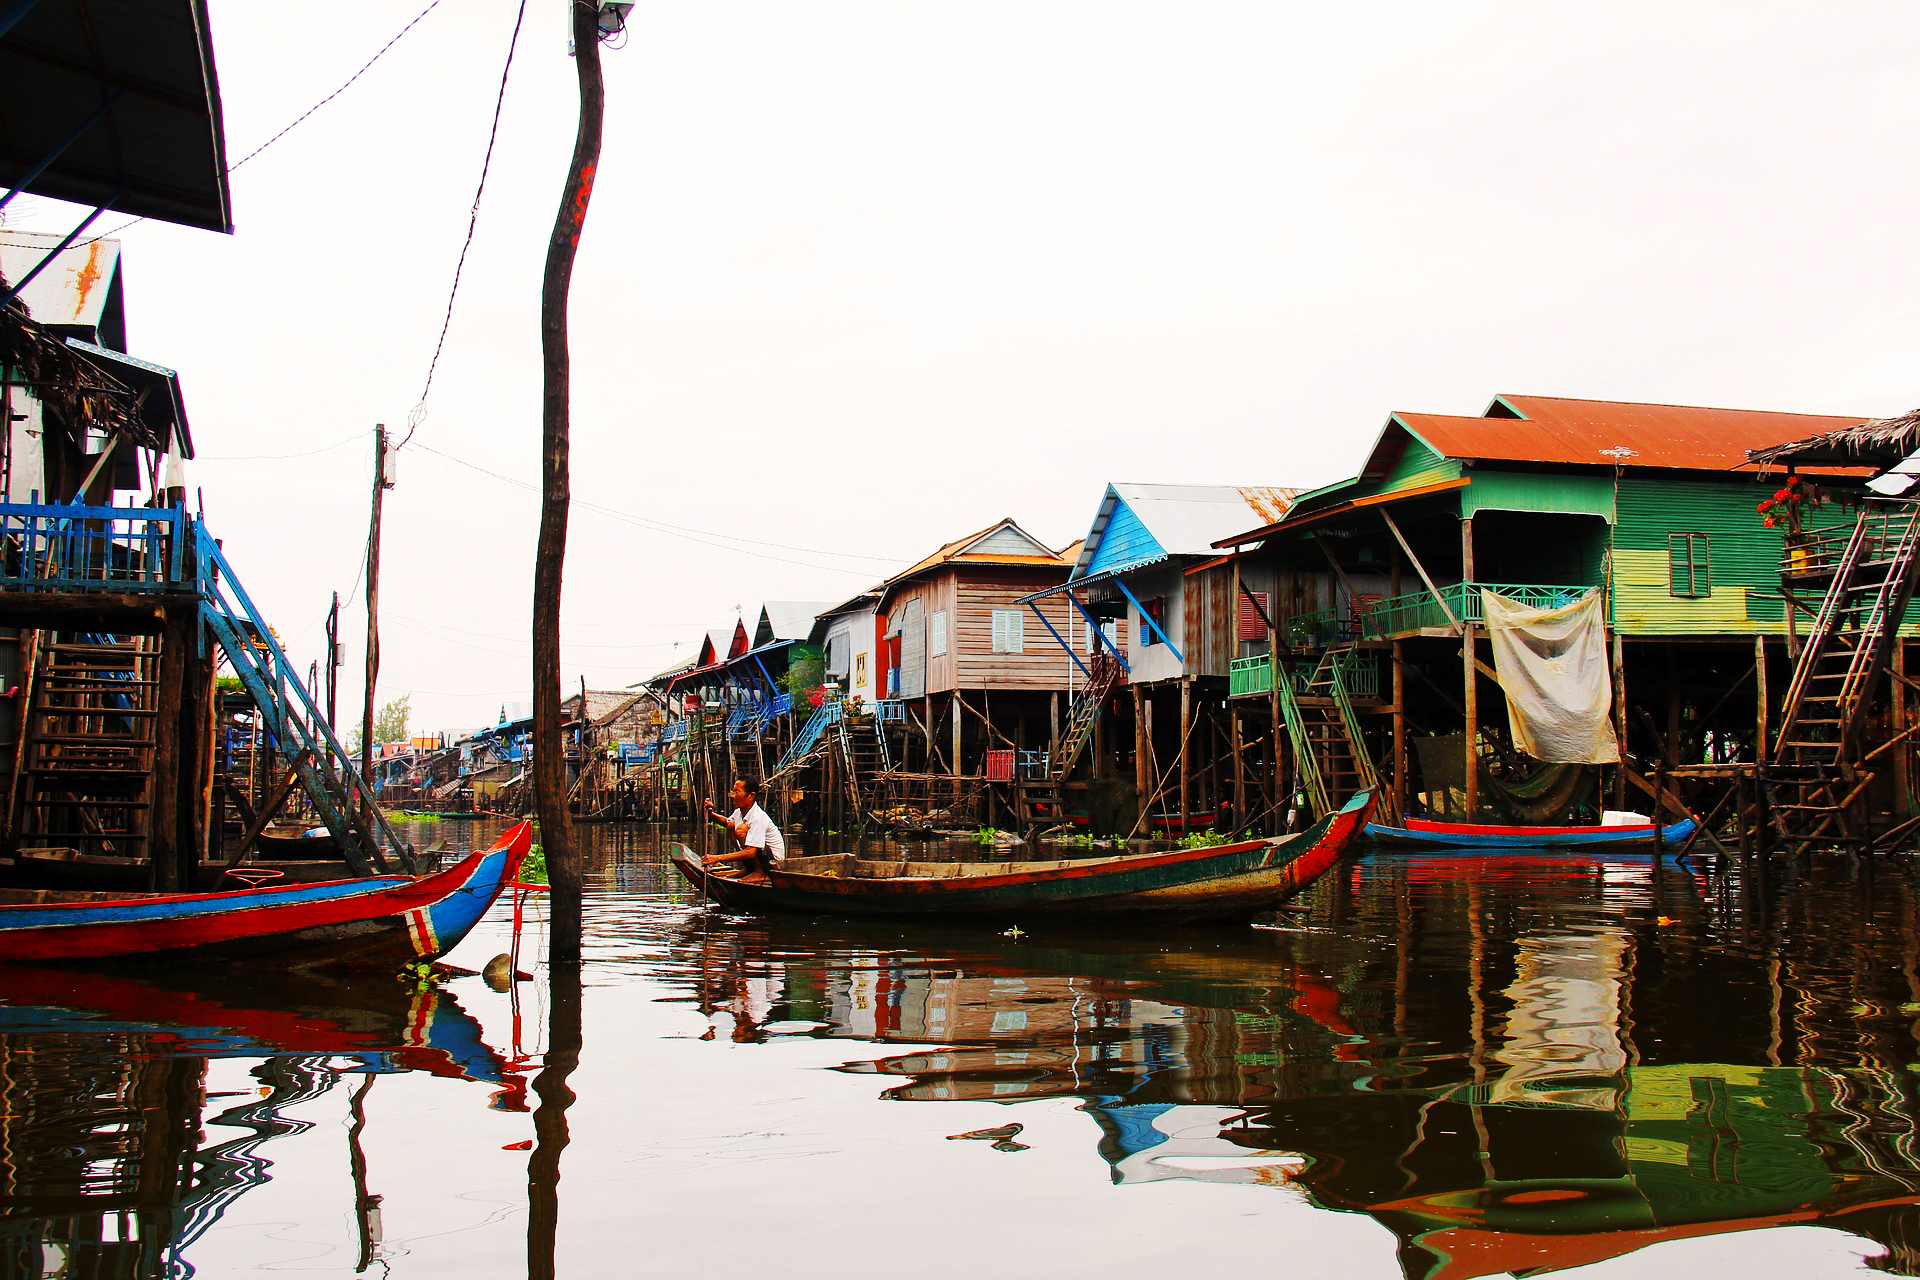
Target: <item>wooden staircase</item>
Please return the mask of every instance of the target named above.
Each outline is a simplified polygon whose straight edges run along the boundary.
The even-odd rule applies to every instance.
[[[1017,779],[1014,788],[1015,817],[1023,834],[1030,840],[1041,831],[1067,821],[1061,795],[1064,782],[1092,737],[1097,720],[1108,698],[1120,682],[1125,671],[1117,657],[1103,649],[1092,656],[1087,666],[1088,680],[1076,694],[1060,737],[1049,751],[1046,778]]]
[[[1803,852],[1818,844],[1862,844],[1871,835],[1857,805],[1875,774],[1859,751],[1859,731],[1870,704],[1886,673],[1894,639],[1916,586],[1916,566],[1920,564],[1920,503],[1874,501],[1865,506],[1837,559],[1831,561],[1831,580],[1799,658],[1785,699],[1780,730],[1762,775],[1776,835],[1789,852]],[[1800,550],[1810,563],[1796,571],[1802,581],[1826,573],[1819,557]]]
[[[160,648],[159,637],[119,637],[74,633],[46,633],[29,693],[19,776],[20,832],[23,847],[72,847],[84,853],[143,858],[147,853],[147,812],[151,807]]]
[[[1316,820],[1340,808],[1355,793],[1365,788],[1380,791],[1377,772],[1367,750],[1348,690],[1348,675],[1359,656],[1357,648],[1349,644],[1327,648],[1303,689],[1297,692],[1289,675],[1283,669],[1279,689],[1282,711],[1293,747],[1297,772]],[[1382,813],[1390,822],[1394,815]]]

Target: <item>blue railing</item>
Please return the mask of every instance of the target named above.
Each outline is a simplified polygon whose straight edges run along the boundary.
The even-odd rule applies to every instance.
[[[796,735],[788,750],[784,753],[774,772],[779,774],[795,766],[814,750],[827,730],[839,721],[844,704],[838,700],[825,702],[815,710]]]
[[[875,714],[880,724],[897,723],[904,723],[906,719],[906,706],[904,700],[881,700],[875,704]]]
[[[130,508],[0,503],[0,587],[8,590],[156,592],[187,587],[184,555],[188,525],[185,512],[176,508]]]
[[[194,548],[201,621],[218,640],[276,742],[292,757],[290,762],[319,813],[349,859],[383,870],[389,856],[408,872],[415,868],[411,845],[402,839],[377,804],[355,761],[335,737],[299,675],[203,524],[194,524]],[[362,824],[361,811],[370,815],[370,825]]]

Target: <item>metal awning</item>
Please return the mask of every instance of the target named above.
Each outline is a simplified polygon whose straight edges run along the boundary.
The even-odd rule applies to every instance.
[[[226,233],[233,231],[222,118],[208,17],[201,0],[15,0],[0,7],[0,193],[13,189],[98,208]]]
[[[1025,605],[1063,593],[1109,581],[1138,570],[1167,562],[1172,558],[1170,554],[1161,554],[1081,577],[1072,579],[1015,601],[1018,605]]]
[[[143,396],[139,402],[138,411],[142,421],[159,441],[175,440],[183,457],[192,459],[194,452],[176,371],[103,347],[69,337],[65,344],[94,365]]]

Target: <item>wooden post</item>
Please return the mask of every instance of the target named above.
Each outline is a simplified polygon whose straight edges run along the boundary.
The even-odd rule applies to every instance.
[[[153,761],[149,795],[148,844],[154,887],[161,891],[193,888],[192,879],[182,880],[179,809],[182,754],[182,709],[188,646],[194,642],[192,621],[179,610],[168,610],[163,626],[156,692]]]
[[[211,817],[215,739],[214,724],[216,702],[213,661],[199,652],[197,626],[188,626],[189,649],[186,655],[181,714],[181,748],[184,760],[180,778],[179,818],[182,865],[188,869],[183,887],[198,889],[198,867],[212,856]]]
[[[378,608],[380,554],[383,496],[387,486],[387,441],[385,424],[376,424],[374,443],[374,471],[366,571],[366,598],[367,622],[360,774],[367,788],[371,787],[377,676],[379,663]],[[360,801],[361,826],[372,828],[371,793],[363,788]]]
[[[1057,689],[1049,693],[1050,731],[1049,741],[1051,750],[1059,750],[1060,730],[1061,693]]]
[[[1462,637],[1465,779],[1465,822],[1477,822],[1479,803],[1478,760],[1479,717],[1478,712],[1477,629],[1475,624],[1462,620]],[[1462,582],[1470,584],[1474,578],[1472,515],[1461,519],[1462,555]]]
[[[580,964],[582,867],[569,813],[560,714],[560,632],[562,584],[570,506],[570,357],[567,308],[574,260],[587,213],[600,156],[604,102],[600,55],[599,5],[577,4],[570,6],[580,115],[569,173],[548,246],[542,285],[541,330],[543,365],[542,498],[533,587],[533,788],[550,882],[550,964],[574,969]]]
[[[1273,809],[1268,835],[1277,835],[1284,831],[1287,819],[1287,803],[1290,799],[1287,765],[1290,739],[1283,723],[1280,693],[1283,674],[1278,659],[1278,602],[1281,595],[1281,581],[1277,572],[1268,612],[1269,674],[1269,710],[1273,736],[1271,758]]]
[[[1896,629],[1892,649],[1892,668],[1895,678],[1891,683],[1891,731],[1895,738],[1904,733],[1910,724],[1908,696],[1905,683],[1906,671],[1905,653],[1906,642]],[[1911,767],[1912,753],[1911,743],[1904,743],[1894,750],[1896,797],[1895,813],[1901,819],[1912,817]]]
[[[1191,715],[1191,679],[1183,676],[1180,683],[1180,707],[1178,769],[1179,830],[1185,835],[1189,803],[1189,747]]]
[[[962,702],[957,687],[950,695],[950,739],[951,743],[950,776],[961,777],[962,745]]]
[[[24,782],[24,772],[33,720],[36,673],[42,633],[38,630],[23,630],[20,641],[24,654],[19,697],[16,706],[16,736],[5,804],[5,822],[0,828],[0,835],[10,842],[17,843],[16,813]]]
[[[1405,703],[1406,694],[1403,641],[1394,640],[1391,652],[1392,664],[1393,734],[1392,755],[1394,779],[1393,786],[1394,816],[1403,819],[1408,810],[1409,793],[1407,787],[1407,749]]]
[[[1230,702],[1228,708],[1233,778],[1232,782],[1235,834],[1247,827],[1247,809],[1241,721],[1238,705]]]
[[[1149,793],[1152,786],[1149,743],[1151,736],[1150,704],[1141,685],[1136,684],[1132,686],[1134,704],[1135,736],[1135,781],[1139,804],[1144,807],[1149,801]]]
[[[1769,722],[1769,696],[1765,637],[1755,636],[1756,712],[1756,727],[1755,758],[1757,763],[1764,765],[1768,760],[1770,727]],[[1901,652],[1897,645],[1895,655],[1896,671],[1900,670]]]
[[[1626,806],[1627,776],[1627,716],[1623,641],[1619,632],[1615,631],[1612,637],[1613,687],[1615,726],[1621,759],[1616,772],[1613,807],[1617,810],[1624,810]],[[1658,821],[1657,808],[1654,819]]]

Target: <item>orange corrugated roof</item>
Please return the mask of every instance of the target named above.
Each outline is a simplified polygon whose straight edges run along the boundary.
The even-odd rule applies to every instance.
[[[1009,518],[1004,518],[982,529],[944,545],[934,553],[882,583],[883,589],[945,563],[994,564],[1068,567],[1070,563],[1057,554],[1048,551],[1045,555],[1024,556],[990,552],[967,554],[965,549],[1005,527],[1011,527],[1037,545],[1044,546]]]
[[[1872,420],[1867,418],[1502,394],[1482,418],[1396,412],[1393,419],[1446,457],[1607,466],[1620,462],[1630,466],[1723,470],[1747,466],[1747,452]]]

